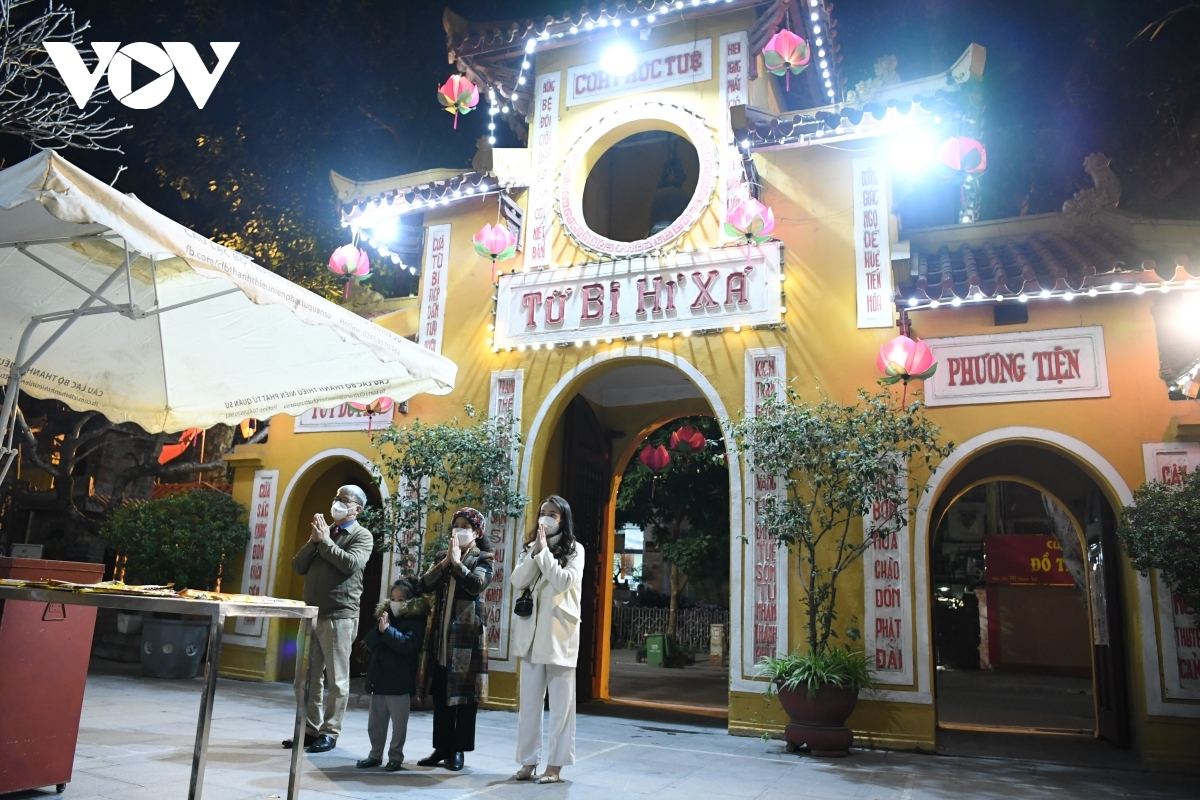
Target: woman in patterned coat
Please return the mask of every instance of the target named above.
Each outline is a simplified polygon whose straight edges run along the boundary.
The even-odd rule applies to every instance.
[[[474,751],[475,723],[478,704],[487,698],[487,646],[482,594],[491,581],[493,570],[493,553],[485,537],[483,515],[473,508],[462,508],[454,514],[448,551],[435,555],[435,563],[420,579],[420,592],[435,594],[421,667],[422,694],[431,695],[434,703],[433,743],[434,753],[417,763],[422,766],[442,766],[453,771],[462,770],[465,751]]]

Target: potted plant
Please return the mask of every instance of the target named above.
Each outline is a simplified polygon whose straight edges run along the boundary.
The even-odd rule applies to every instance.
[[[807,745],[815,755],[839,757],[846,756],[853,741],[853,732],[844,724],[854,709],[860,689],[871,685],[871,668],[868,656],[845,647],[830,647],[822,651],[810,651],[802,655],[798,649],[781,658],[764,657],[759,664],[759,674],[771,680],[767,696],[777,696],[790,721],[785,734],[789,752]]]
[[[1193,615],[1200,613],[1200,472],[1184,473],[1177,482],[1151,481],[1136,489],[1133,494],[1134,503],[1123,510],[1117,536],[1136,569],[1147,576],[1152,568]]]
[[[173,585],[175,589],[213,590],[231,559],[244,552],[249,536],[244,509],[227,494],[213,489],[194,489],[139,503],[129,503],[116,509],[102,527],[100,535],[110,549],[115,550],[124,560],[124,579],[131,584]],[[193,678],[197,674],[206,641],[208,622],[155,616],[142,624],[141,659],[144,674],[153,677]]]
[[[790,751],[805,746],[821,755],[845,755],[854,737],[845,724],[853,710],[860,689],[870,684],[870,664],[865,654],[850,647],[860,637],[853,616],[843,630],[847,643],[837,647],[838,581],[875,541],[907,527],[909,500],[924,491],[924,485],[909,478],[915,470],[933,471],[935,459],[946,457],[954,445],[939,443],[940,429],[926,419],[921,402],[902,406],[885,389],[872,396],[860,390],[856,403],[844,405],[827,398],[817,403],[804,402],[792,388],[767,399],[755,414],[730,425],[736,447],[747,458],[747,470],[778,477],[781,493],[764,497],[758,504],[759,519],[773,540],[787,547],[799,571],[805,638],[804,647],[783,658],[760,661],[760,673],[769,679],[791,721],[784,732]],[[875,503],[896,509],[887,520],[865,532],[861,521]]]

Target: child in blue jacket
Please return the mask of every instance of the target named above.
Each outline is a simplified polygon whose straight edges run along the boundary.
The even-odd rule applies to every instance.
[[[381,602],[376,609],[377,625],[366,634],[365,644],[372,653],[367,672],[366,689],[371,695],[368,727],[371,749],[369,756],[356,762],[357,768],[373,768],[383,764],[382,757],[390,720],[392,728],[392,740],[385,771],[401,771],[411,697],[416,692],[419,657],[424,638],[429,610],[429,602],[419,595],[410,580],[400,579],[391,586],[389,602]]]

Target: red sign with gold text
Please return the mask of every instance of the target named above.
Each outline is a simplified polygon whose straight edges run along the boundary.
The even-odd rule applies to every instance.
[[[1061,547],[1053,535],[1010,535],[987,535],[984,540],[986,581],[991,584],[1038,585],[1075,585],[1062,557]]]

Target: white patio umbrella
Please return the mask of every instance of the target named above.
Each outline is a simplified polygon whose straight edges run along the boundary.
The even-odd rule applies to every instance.
[[[360,317],[256,265],[251,259],[217,244],[92,177],[53,152],[44,152],[0,172],[0,371],[7,370],[8,378],[0,419],[0,481],[13,458],[14,405],[20,389],[37,398],[60,400],[76,410],[97,410],[114,422],[134,422],[153,433],[288,414],[387,397],[399,403],[418,393],[447,394],[453,387],[457,368],[453,362]]]

